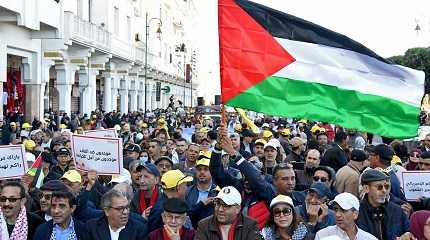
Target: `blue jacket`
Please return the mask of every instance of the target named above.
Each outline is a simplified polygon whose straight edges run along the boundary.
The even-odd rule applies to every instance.
[[[306,223],[309,221],[305,203],[296,207],[295,208],[296,213],[302,218],[305,223],[308,229],[311,234],[316,234],[316,232],[322,229],[336,224],[335,214],[333,210],[328,209],[328,215],[324,218],[322,222],[317,222],[317,224],[313,226]]]
[[[53,220],[44,223],[37,228],[35,234],[33,238],[35,240],[49,240],[51,236],[53,229]],[[88,231],[87,226],[78,220],[73,218],[74,228],[74,230],[78,240],[90,240]]]
[[[124,229],[120,232],[119,236],[119,240],[146,240],[148,235],[148,230],[146,225],[141,222],[136,220],[130,217]],[[89,229],[89,236],[91,240],[111,240],[109,227],[107,219],[104,215],[103,217],[91,220],[86,223]]]
[[[368,201],[367,194],[364,198],[360,203],[359,215],[356,222],[359,228],[365,231],[370,233],[379,239],[393,240],[400,236],[409,231],[410,226],[408,218],[403,211],[400,206],[390,201],[385,203],[381,207],[377,208],[372,207]],[[382,232],[378,231],[381,227]]]
[[[197,229],[198,223],[200,220],[205,218],[213,214],[214,209],[212,204],[208,205],[205,206],[203,202],[197,202],[197,201],[199,194],[196,184],[191,185],[187,190],[186,197],[186,201],[189,207],[188,216],[189,216],[192,223],[194,229]],[[212,184],[208,194],[208,198],[210,197],[214,197],[216,196],[218,192],[216,189],[217,186],[214,184]]]

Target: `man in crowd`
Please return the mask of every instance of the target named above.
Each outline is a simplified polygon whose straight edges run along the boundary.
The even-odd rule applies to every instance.
[[[157,159],[154,163],[157,167],[160,172],[161,176],[165,173],[170,170],[172,170],[173,166],[173,162],[170,157],[166,156],[161,156],[161,157]]]
[[[45,221],[40,217],[26,209],[25,205],[27,200],[25,188],[21,183],[13,181],[6,181],[2,186],[0,198],[0,206],[5,222],[0,223],[0,232],[6,234],[9,238],[7,239],[33,239],[35,232],[37,227]]]
[[[346,165],[348,161],[348,159],[346,151],[348,148],[347,144],[348,136],[344,131],[338,131],[335,136],[334,142],[332,144],[330,148],[326,151],[321,160],[320,166],[321,165],[329,166],[331,167],[336,171],[337,171],[342,167]]]
[[[69,191],[69,189],[62,181],[56,180],[51,180],[47,182],[40,188],[39,194],[39,198],[40,210],[36,212],[35,213],[40,216],[40,217],[46,221],[48,221],[52,219],[52,215],[50,210],[51,208],[51,201],[53,192],[61,191],[62,192]]]
[[[147,239],[147,226],[142,222],[129,217],[130,213],[130,206],[127,197],[122,193],[116,190],[111,190],[104,194],[101,201],[102,209],[103,207],[104,216],[100,218],[89,220],[87,224],[89,231],[89,238],[93,240],[104,240],[108,239],[115,240],[136,240]]]
[[[242,200],[241,195],[238,190],[230,186],[228,186],[221,189],[215,200],[215,206],[214,215],[208,217],[202,220],[199,224],[196,233],[196,239],[202,240],[209,239],[220,239],[224,240],[233,239],[238,240],[259,239],[259,234],[256,222],[253,220],[241,214],[241,207]],[[233,236],[229,236],[232,232]]]
[[[313,181],[313,177],[315,169],[315,168],[319,166],[320,162],[320,153],[317,149],[312,149],[307,152],[305,159],[304,169],[296,169],[297,183],[296,189],[299,190],[304,190],[309,188]]]
[[[347,165],[338,170],[336,174],[336,184],[335,182],[337,192],[341,193],[344,192],[348,192],[352,194],[357,197],[359,197],[359,181],[360,175],[364,168],[366,168],[368,164],[367,159],[366,153],[362,150],[358,149],[354,149],[351,153],[351,159]]]
[[[305,151],[306,145],[305,147],[305,142],[299,137],[295,137],[290,140],[291,150],[291,152],[287,155],[286,160],[286,161],[290,163],[295,162],[302,162],[304,161],[304,157],[303,154]]]
[[[53,167],[53,168],[50,170],[59,175],[62,176],[69,170],[69,165],[71,161],[70,153],[69,149],[65,147],[61,147],[57,152],[57,155],[58,165]]]
[[[156,160],[161,157],[161,143],[159,140],[155,139],[151,139],[149,142],[148,153],[148,162],[154,163],[155,161]]]
[[[180,162],[184,162],[186,158],[186,153],[185,155],[188,145],[187,141],[183,138],[180,138],[176,140],[176,146],[175,150],[178,155],[179,164]]]
[[[184,162],[180,162],[176,167],[178,169],[190,176],[193,176],[195,171],[195,165],[200,151],[200,147],[198,144],[192,143],[188,145],[188,148],[186,154],[186,158]]]
[[[71,192],[65,191],[58,191],[52,193],[52,197],[51,206],[50,210],[52,215],[52,219],[38,227],[35,234],[34,239],[41,240],[51,240],[74,239],[88,239],[88,233],[87,226],[78,220],[73,218],[72,215],[76,207],[75,198]]]

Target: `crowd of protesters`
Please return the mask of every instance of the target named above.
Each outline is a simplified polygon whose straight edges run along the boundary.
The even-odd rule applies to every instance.
[[[0,202],[0,239],[70,240],[91,239],[97,240],[170,239],[295,239],[403,239],[430,240],[430,199],[424,198],[407,202],[402,187],[402,172],[410,170],[421,171],[430,170],[430,135],[420,142],[406,142],[384,138],[384,143],[372,144],[372,135],[325,123],[272,117],[254,117],[251,122],[233,113],[225,113],[228,119],[211,118],[170,106],[167,110],[128,113],[95,111],[87,116],[48,113],[43,119],[35,119],[31,122],[24,122],[22,116],[10,114],[0,122],[0,144],[24,144],[28,166],[33,164],[39,155],[42,159],[40,175],[28,174],[19,179],[1,181]],[[114,128],[123,142],[123,168],[120,175],[99,175],[96,168],[85,172],[75,168],[71,153],[70,135],[92,130]]]

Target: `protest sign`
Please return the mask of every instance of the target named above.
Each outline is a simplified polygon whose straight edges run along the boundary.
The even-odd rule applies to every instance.
[[[429,198],[430,196],[430,171],[404,171],[406,172],[402,172],[403,186],[403,191],[404,189],[405,196],[408,201],[415,201],[422,197],[426,197]]]
[[[115,129],[100,129],[96,130],[89,130],[84,132],[85,135],[88,136],[96,137],[113,138],[118,138],[117,133]]]
[[[25,159],[25,151],[23,145],[5,145],[0,147],[0,179],[4,179],[19,178],[23,176],[27,171],[27,162]]]
[[[107,175],[120,174],[122,167],[122,138],[109,138],[95,137],[80,135],[74,135],[71,137],[72,151],[72,155],[77,169],[85,171],[91,170],[95,170],[101,175],[105,174]]]

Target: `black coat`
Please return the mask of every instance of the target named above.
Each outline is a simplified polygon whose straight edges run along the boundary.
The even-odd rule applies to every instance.
[[[33,238],[35,240],[49,240],[51,236],[53,229],[53,220],[51,220],[39,226],[36,230],[36,232]],[[86,225],[79,221],[75,219],[73,219],[75,233],[76,235],[78,240],[88,240],[90,239],[88,233],[88,231]]]
[[[348,162],[348,157],[346,153],[338,144],[334,143],[333,143],[331,148],[328,149],[322,157],[320,165],[332,167],[336,172],[342,167],[346,165]]]
[[[143,223],[130,217],[124,229],[120,233],[119,240],[146,240],[148,235],[147,226]],[[87,223],[89,230],[89,235],[91,240],[111,240],[107,217],[103,216],[103,217],[96,219],[89,220]]]

